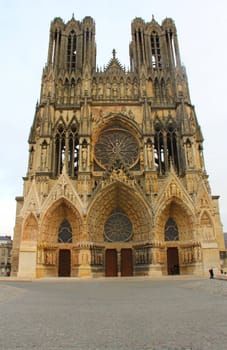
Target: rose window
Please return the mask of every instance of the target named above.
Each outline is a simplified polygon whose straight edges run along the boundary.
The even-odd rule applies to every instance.
[[[107,241],[114,242],[122,242],[129,241],[131,238],[133,233],[131,221],[129,219],[125,214],[125,213],[118,209],[116,209],[109,217],[106,222],[104,226],[104,235]]]
[[[135,137],[128,132],[123,130],[115,129],[111,129],[100,134],[94,150],[96,160],[99,166],[105,168],[115,160],[120,158],[127,166],[131,167],[135,165],[138,161],[139,155],[139,146],[137,141]]]

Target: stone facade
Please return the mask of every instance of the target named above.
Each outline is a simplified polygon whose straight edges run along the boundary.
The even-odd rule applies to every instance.
[[[130,69],[126,70],[119,61],[114,50],[112,57],[103,69],[96,68],[95,22],[91,17],[86,17],[80,22],[73,18],[65,24],[61,18],[55,18],[51,24],[47,65],[43,70],[40,101],[37,105],[29,139],[29,158],[27,175],[24,179],[24,197],[17,197],[17,208],[12,257],[13,275],[23,277],[64,276],[101,276],[195,274],[207,273],[210,266],[220,268],[220,251],[225,251],[222,227],[219,214],[218,197],[211,194],[203,157],[203,139],[194,108],[191,104],[186,73],[181,63],[175,24],[172,19],[165,19],[160,26],[154,19],[148,23],[139,18],[134,19],[131,26],[132,37],[129,49],[130,55]]]

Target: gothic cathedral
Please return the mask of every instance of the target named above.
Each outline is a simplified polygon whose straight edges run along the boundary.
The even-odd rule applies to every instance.
[[[24,178],[23,196],[16,198],[17,204],[12,260],[12,276],[35,278],[51,276],[93,277],[104,276],[156,276],[178,274],[203,275],[212,267],[220,268],[220,253],[225,250],[222,227],[219,214],[218,197],[211,194],[203,159],[203,139],[194,108],[191,103],[186,73],[181,63],[175,24],[172,19],[166,18],[160,26],[154,19],[147,23],[141,18],[133,19],[131,27],[131,42],[129,48],[130,68],[126,69],[120,62],[114,49],[108,64],[102,69],[96,67],[95,22],[90,16],[78,22],[74,17],[65,24],[61,18],[55,18],[51,24],[47,65],[43,70],[40,101],[36,106],[35,114],[29,137],[29,158],[27,174]]]

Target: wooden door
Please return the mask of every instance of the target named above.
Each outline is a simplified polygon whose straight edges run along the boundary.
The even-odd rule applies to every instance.
[[[105,275],[108,277],[112,277],[117,276],[117,253],[116,249],[107,249],[105,255]]]
[[[61,249],[59,252],[59,266],[58,273],[59,277],[69,277],[71,274],[71,253],[69,249]]]
[[[178,249],[176,247],[172,247],[167,249],[167,261],[168,275],[180,274],[179,267],[179,260]]]
[[[133,262],[132,253],[132,249],[121,249],[121,276],[132,276],[133,274]]]

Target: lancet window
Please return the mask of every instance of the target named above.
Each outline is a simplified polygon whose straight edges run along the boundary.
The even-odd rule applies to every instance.
[[[160,40],[158,34],[154,31],[153,30],[151,37],[151,52],[152,68],[157,70],[161,70],[162,68],[161,55]]]
[[[77,129],[75,125],[72,125],[69,131],[68,146],[69,151],[68,158],[68,174],[73,177],[77,176],[79,163],[79,142],[78,138]]]
[[[72,30],[69,35],[68,38],[67,55],[67,67],[69,71],[74,70],[76,66],[76,33]]]
[[[177,141],[177,132],[175,127],[172,124],[168,126],[167,137],[167,148],[168,164],[172,161],[178,173],[179,171],[179,153]]]
[[[52,59],[52,63],[54,63],[54,65],[57,61],[58,63],[60,53],[61,41],[61,31],[59,30],[55,30],[53,41]]]
[[[154,148],[155,162],[158,171],[160,175],[164,175],[170,167],[171,161],[176,171],[179,173],[179,156],[178,137],[176,128],[174,124],[170,123],[166,129],[160,124],[156,124],[155,129],[155,137]]]
[[[167,221],[165,225],[165,241],[175,241],[179,240],[179,236],[178,229],[177,225],[174,220],[170,217]]]
[[[65,140],[66,136],[65,133],[65,129],[63,125],[61,123],[56,130],[55,141],[55,175],[59,175],[60,174],[64,163],[65,151]]]
[[[78,172],[79,160],[79,147],[78,132],[76,124],[72,124],[68,129],[61,123],[56,129],[55,138],[55,155],[54,162],[55,176],[58,176],[61,172],[64,164],[67,171],[68,175],[72,177],[76,177]]]
[[[166,38],[168,54],[173,66],[176,66],[177,62],[177,59],[179,63],[179,54],[177,50],[177,43],[175,39],[174,41],[174,35],[171,29],[170,29],[166,31]]]

